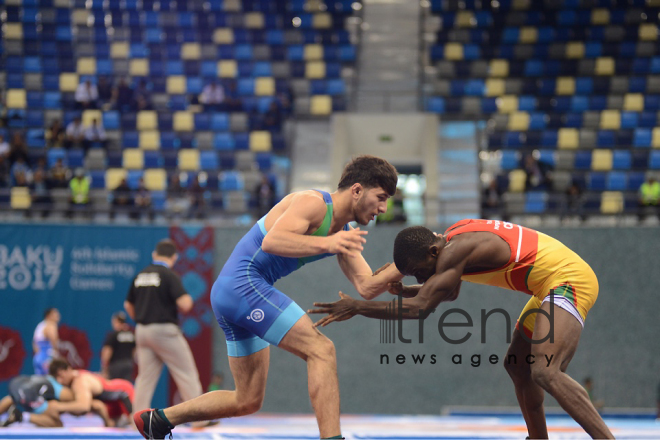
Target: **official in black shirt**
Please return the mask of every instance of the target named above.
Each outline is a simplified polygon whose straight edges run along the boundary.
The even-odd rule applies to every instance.
[[[101,366],[103,375],[109,379],[123,379],[132,382],[134,375],[134,354],[136,345],[134,333],[126,322],[126,313],[119,311],[112,315],[111,322],[113,331],[108,334],[105,340],[101,353]]]
[[[187,313],[193,308],[193,302],[191,295],[187,294],[178,275],[171,270],[178,258],[176,248],[172,240],[166,239],[158,243],[152,255],[153,263],[141,271],[134,279],[129,290],[124,306],[129,315],[137,323],[135,335],[137,350],[138,375],[136,379],[133,408],[136,412],[150,407],[152,397],[164,363],[166,364],[184,401],[197,397],[203,393],[196,365],[189,346],[178,325],[178,312]]]

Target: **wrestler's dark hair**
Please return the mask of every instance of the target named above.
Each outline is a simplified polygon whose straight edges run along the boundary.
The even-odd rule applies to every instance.
[[[394,242],[393,261],[400,273],[407,275],[411,275],[409,271],[413,264],[421,262],[425,260],[427,256],[429,248],[438,238],[432,231],[425,227],[421,226],[414,226],[406,228],[399,232]]]
[[[156,254],[160,256],[170,258],[177,253],[176,247],[173,241],[169,239],[164,239],[159,241],[155,249]]]
[[[50,376],[56,377],[59,372],[71,368],[70,364],[63,358],[54,358],[51,362],[49,366],[48,372]]]
[[[354,158],[345,166],[338,184],[338,190],[348,188],[357,183],[359,183],[366,188],[375,188],[380,187],[384,190],[391,196],[395,195],[398,177],[395,167],[385,160],[376,156],[368,155],[361,155]]]
[[[45,310],[43,316],[44,319],[46,319],[51,313],[52,312],[57,309],[54,307],[50,307],[46,309]]]

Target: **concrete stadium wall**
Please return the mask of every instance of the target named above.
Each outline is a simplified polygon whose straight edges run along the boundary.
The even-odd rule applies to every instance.
[[[486,322],[486,343],[481,343],[481,310],[505,309],[511,318],[511,328],[529,297],[523,294],[464,282],[460,298],[453,303],[443,305],[426,321],[423,344],[417,343],[418,323],[409,321],[403,329],[404,336],[413,339],[413,343],[380,343],[380,321],[359,317],[327,327],[322,331],[336,344],[343,413],[437,414],[444,405],[517,405],[512,384],[502,365],[507,348],[507,328],[503,315],[494,315]],[[593,268],[599,278],[600,292],[598,300],[588,317],[577,352],[568,370],[569,375],[581,382],[586,375],[593,378],[596,398],[604,400],[606,407],[654,407],[660,374],[660,322],[657,316],[658,304],[660,229],[556,229],[543,231],[563,242],[583,257]],[[306,363],[278,348],[272,348],[269,381],[263,410],[271,412],[311,412],[307,390]],[[332,257],[309,265],[277,283],[276,287],[286,293],[304,309],[310,308],[314,301],[335,301],[339,289],[356,298],[357,294],[343,275]],[[393,240],[400,228],[370,228],[364,256],[374,269],[391,260]],[[447,330],[447,336],[457,339],[465,335],[468,330],[473,333],[468,341],[459,345],[448,344],[440,336],[436,326],[443,311],[455,307],[463,308],[473,318],[474,326],[470,329],[460,328]],[[217,229],[216,234],[216,263],[218,272],[245,229]],[[226,388],[233,388],[223,332],[217,327],[214,348],[214,367],[226,374]],[[415,364],[411,355],[426,355],[423,364]],[[464,322],[464,318],[452,314],[447,322]],[[462,365],[453,364],[452,357],[457,354],[462,355]],[[472,358],[480,354],[480,366],[472,366]],[[389,365],[381,363],[381,355],[389,355]],[[499,358],[495,366],[488,361],[492,354]],[[397,364],[396,355],[404,355],[405,363]],[[548,397],[546,405],[557,406],[556,402]],[[382,300],[392,300],[386,293]]]

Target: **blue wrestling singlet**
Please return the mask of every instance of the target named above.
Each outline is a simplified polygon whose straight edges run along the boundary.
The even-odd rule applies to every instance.
[[[37,347],[37,351],[33,357],[33,365],[35,374],[40,375],[44,375],[48,374],[48,368],[51,360],[52,360],[54,351],[50,340],[45,336],[44,331],[46,324],[45,320],[39,323],[35,329],[33,337],[33,345]]]
[[[266,216],[263,216],[237,244],[218,277],[211,291],[211,303],[216,319],[225,333],[229,356],[237,357],[250,355],[266,348],[269,344],[278,345],[284,336],[305,313],[300,307],[285,294],[273,287],[274,282],[305,265],[304,264],[330,256],[335,254],[324,254],[301,258],[282,257],[264,252],[261,247],[264,238],[267,233],[264,225]],[[333,207],[330,193],[319,191],[322,195],[326,204],[326,214],[320,227],[311,236],[327,236],[332,219]],[[348,224],[342,229],[349,230]]]
[[[9,384],[9,393],[14,403],[22,411],[40,414],[46,411],[49,400],[59,400],[63,386],[56,381],[52,376],[35,375],[31,376],[19,376],[11,380]]]

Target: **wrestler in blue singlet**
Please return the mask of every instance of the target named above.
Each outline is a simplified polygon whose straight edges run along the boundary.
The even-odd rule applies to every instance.
[[[33,337],[33,343],[37,350],[33,358],[33,365],[35,374],[40,375],[46,375],[48,372],[48,367],[53,357],[54,351],[50,340],[45,336],[44,331],[46,324],[46,320],[39,323],[35,329]]]
[[[32,376],[19,376],[11,380],[9,384],[9,393],[14,403],[20,411],[30,412],[37,414],[41,414],[47,409],[49,400],[59,400],[63,386],[56,381],[51,375],[34,375]]]
[[[278,345],[284,336],[305,313],[300,307],[285,294],[273,287],[274,282],[305,265],[304,264],[334,255],[329,253],[301,258],[282,257],[264,252],[261,247],[266,232],[264,215],[237,244],[218,277],[211,291],[211,304],[217,320],[224,332],[226,337],[229,356],[239,357],[256,353],[271,344]],[[332,219],[333,207],[330,193],[316,190],[322,194],[326,205],[326,214],[320,227],[311,236],[327,236]],[[348,224],[342,229],[349,230]]]

